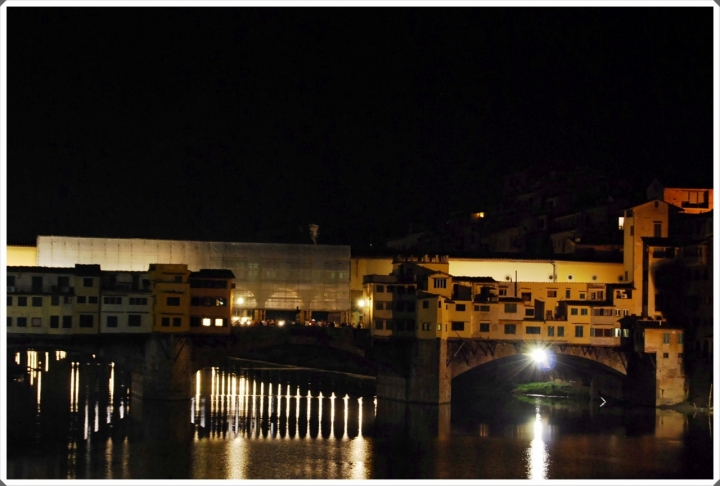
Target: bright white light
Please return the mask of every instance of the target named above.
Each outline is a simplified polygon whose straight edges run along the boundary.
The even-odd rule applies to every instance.
[[[365,299],[360,299],[358,302],[358,306],[362,308],[366,306],[366,302],[367,303]]]
[[[278,320],[278,326],[284,326],[285,322],[284,320],[280,320],[279,322]]]
[[[215,321],[215,326],[218,327],[222,327],[223,325],[223,319],[221,318],[216,318]]]
[[[242,297],[240,297],[236,299],[236,303],[242,305],[244,302],[244,298]]]
[[[539,349],[535,349],[531,354],[532,358],[534,359],[536,363],[543,363],[547,362],[547,354],[545,350]]]
[[[209,318],[203,318],[202,321],[202,325],[206,327],[212,326],[211,325],[211,319]]]

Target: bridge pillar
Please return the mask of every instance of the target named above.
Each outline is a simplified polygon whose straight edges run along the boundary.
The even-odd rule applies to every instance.
[[[384,343],[376,342],[375,347],[375,353],[378,359],[377,392],[378,398],[417,403],[439,404],[450,403],[451,397],[451,369],[447,365],[447,340],[439,339],[392,338]]]
[[[188,338],[170,334],[152,334],[147,336],[145,343],[144,361],[142,367],[142,372],[134,371],[132,377],[131,394],[138,398],[153,400],[181,400],[190,399],[192,395],[191,385],[192,365],[192,344]]]

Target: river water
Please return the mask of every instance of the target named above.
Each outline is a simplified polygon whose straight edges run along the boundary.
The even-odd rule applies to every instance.
[[[410,405],[375,399],[375,380],[363,377],[315,370],[282,368],[255,362],[231,360],[199,372],[193,377],[194,396],[189,402],[145,402],[130,396],[130,375],[110,364],[70,356],[63,352],[24,351],[13,356],[20,365],[35,368],[27,373],[8,373],[8,446],[7,469],[9,479],[411,479],[712,479],[713,461],[712,423],[707,415],[643,408],[620,408],[582,401],[488,394],[464,383],[453,390],[453,404],[443,406]]]

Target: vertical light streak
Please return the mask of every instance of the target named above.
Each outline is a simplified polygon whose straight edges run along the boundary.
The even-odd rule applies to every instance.
[[[79,381],[80,363],[76,361],[75,366],[75,385],[74,389],[75,395],[74,394],[75,411],[77,411],[77,408],[79,403],[78,399],[79,393],[79,386],[80,382]]]
[[[295,399],[296,409],[296,416],[295,425],[296,423],[295,432],[295,438],[299,440],[299,417],[300,401],[301,397],[300,392],[300,386],[298,385]]]
[[[362,397],[358,397],[359,411],[359,416],[358,423],[359,427],[358,432],[358,438],[362,438],[362,416],[363,408],[362,410],[363,402]]]
[[[84,432],[84,438],[86,441],[88,437],[89,421],[89,405],[87,401],[86,401],[85,405],[84,426],[83,428]]]
[[[16,364],[20,365],[21,363],[20,354],[18,351],[15,356],[15,360]]]
[[[348,437],[348,415],[349,411],[348,409],[349,399],[349,395],[348,397],[347,393],[343,399],[344,403],[344,430],[342,439],[347,441]]]
[[[121,399],[120,403],[119,412],[120,419],[123,419],[124,417],[125,407],[125,403],[124,399]]]
[[[288,439],[289,437],[289,423],[290,401],[290,397],[291,399],[290,390],[290,385],[289,382],[287,386],[286,403],[286,407],[285,414],[286,418],[285,435]]]
[[[321,430],[321,426],[323,413],[322,407],[323,409],[323,397],[324,399],[322,392],[319,392],[318,399],[319,406],[318,417],[318,437],[322,436]]]
[[[200,396],[201,386],[201,372],[199,369],[196,373],[196,401],[198,401]]]
[[[94,430],[96,433],[99,429],[99,402],[96,400],[94,413],[95,411],[94,420]]]
[[[211,397],[215,395],[215,379],[216,371],[214,366],[212,369],[211,367],[212,372],[211,379]]]
[[[260,387],[260,397],[259,408],[257,416],[258,420],[258,425],[262,419],[263,415],[264,405],[264,382],[261,382]],[[259,435],[259,427],[257,427],[257,432]]]
[[[45,372],[48,372],[49,370],[49,352],[45,352]]]
[[[42,373],[38,373],[37,390],[37,405],[38,411],[40,411],[41,399],[41,381]]]
[[[377,415],[377,397],[375,397],[374,400],[374,417],[378,416]]]
[[[110,363],[111,368],[110,372],[110,376],[108,385],[109,389],[109,395],[110,405],[112,406],[114,395],[114,362]]]
[[[535,420],[533,424],[534,437],[527,452],[528,462],[528,478],[534,480],[547,479],[548,459],[548,453],[546,445],[543,440],[543,426],[540,413],[538,408],[536,408]]]
[[[311,394],[310,390],[308,390],[307,401],[307,423],[306,440],[310,440],[310,420],[311,412],[310,414],[311,404]]]
[[[329,437],[332,437],[334,434],[334,428],[335,406],[335,401],[336,397],[333,390],[330,397],[331,403],[331,424],[330,428]]]

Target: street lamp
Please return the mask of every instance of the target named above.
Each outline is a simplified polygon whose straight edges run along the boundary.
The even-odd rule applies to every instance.
[[[360,312],[359,327],[363,327],[363,322],[364,308],[368,305],[368,301],[364,299],[360,299],[359,301],[358,299],[358,307],[360,308]]]

